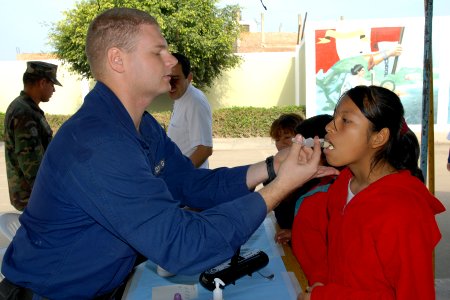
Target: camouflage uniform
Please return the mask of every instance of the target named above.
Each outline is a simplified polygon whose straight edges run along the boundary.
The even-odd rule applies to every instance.
[[[23,90],[20,95],[9,106],[6,112],[5,119],[5,157],[8,181],[10,200],[12,205],[17,209],[22,211],[27,205],[40,163],[43,157],[45,151],[52,138],[53,133],[45,117],[44,113],[39,107]]]

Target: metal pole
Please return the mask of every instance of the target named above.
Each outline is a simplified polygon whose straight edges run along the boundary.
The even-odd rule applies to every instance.
[[[433,83],[432,50],[432,28],[433,6],[433,0],[424,0],[425,8],[425,23],[424,46],[423,77],[423,90],[422,94],[423,98],[422,107],[421,155],[420,160],[420,164],[426,183],[427,181],[427,174],[429,174],[428,186],[430,191],[434,194],[434,120],[433,97]],[[430,171],[427,170],[427,162],[430,166]],[[429,147],[431,155],[428,155]]]

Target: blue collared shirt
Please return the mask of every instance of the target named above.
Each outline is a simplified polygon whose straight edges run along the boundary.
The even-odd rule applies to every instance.
[[[29,203],[20,219],[22,225],[6,253],[2,268],[3,274],[12,282],[31,289],[37,294],[53,299],[87,299],[106,293],[118,286],[131,271],[138,252],[172,273],[183,274],[195,274],[216,265],[232,256],[236,249],[247,240],[263,221],[266,214],[266,207],[260,194],[249,191],[246,185],[247,166],[234,168],[220,168],[215,170],[195,169],[190,161],[166,135],[163,129],[150,114],[144,113],[138,132],[121,102],[106,85],[99,82],[87,96],[80,110],[59,129],[47,150],[39,170]],[[201,213],[179,209],[180,205],[204,209]]]

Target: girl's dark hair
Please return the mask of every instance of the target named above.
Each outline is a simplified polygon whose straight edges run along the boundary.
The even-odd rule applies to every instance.
[[[404,123],[404,109],[399,97],[393,92],[388,89],[377,86],[356,86],[342,95],[339,102],[346,96],[350,98],[370,122],[372,127],[372,131],[377,132],[384,128],[389,129],[389,140],[374,156],[371,166],[372,170],[378,163],[387,162],[398,170],[409,170],[411,174],[417,177],[423,181],[423,176],[421,171],[418,167],[418,162],[420,150],[419,144],[416,136]]]

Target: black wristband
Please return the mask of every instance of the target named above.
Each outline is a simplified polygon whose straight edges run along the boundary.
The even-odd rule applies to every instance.
[[[267,185],[268,184],[276,178],[276,174],[274,168],[274,157],[272,156],[270,156],[265,159],[268,176],[268,178],[263,184],[263,185]]]

